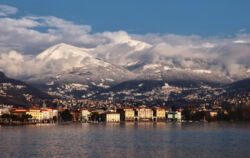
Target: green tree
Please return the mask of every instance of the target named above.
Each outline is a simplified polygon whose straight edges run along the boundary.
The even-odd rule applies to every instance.
[[[9,114],[4,114],[0,117],[4,120],[10,122],[11,118],[11,115]]]
[[[23,114],[21,118],[20,117],[20,121],[24,122],[24,119],[26,121],[32,118],[32,115],[27,114]]]
[[[57,121],[57,117],[55,116],[53,116],[53,121],[56,122]]]
[[[64,122],[65,121],[72,121],[73,119],[72,113],[71,115],[70,112],[67,108],[66,110],[62,112],[61,116]]]

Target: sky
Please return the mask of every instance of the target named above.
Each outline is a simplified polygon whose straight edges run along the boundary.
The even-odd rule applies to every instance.
[[[151,0],[124,0],[126,1],[112,0],[101,1],[93,0],[76,0],[72,1],[66,0],[0,0],[0,3],[18,8],[19,12],[13,17],[18,17],[26,15],[53,16],[67,20],[72,21],[77,24],[86,25],[90,25],[92,28],[92,32],[116,31],[123,30],[129,33],[137,34],[154,33],[164,34],[168,33],[182,35],[190,35],[194,34],[202,36],[230,36],[242,31],[246,32],[250,32],[250,22],[249,18],[250,12],[249,8],[250,4],[250,0],[211,0],[207,1],[203,0],[190,0],[186,1],[174,0],[159,0],[155,1]]]
[[[57,60],[47,59],[45,61],[39,60],[39,54],[53,46],[62,43],[84,48],[86,52],[96,57],[121,66],[125,66],[132,63],[141,62],[149,64],[162,64],[171,67],[176,67],[184,69],[205,70],[218,73],[222,73],[231,76],[238,74],[250,73],[250,1],[244,0],[211,0],[207,1],[199,0],[177,1],[179,0],[161,0],[155,1],[143,0],[127,0],[123,1],[113,0],[100,1],[92,0],[77,0],[71,1],[67,0],[0,0],[0,70],[7,74],[8,76],[20,79],[30,76],[57,73],[63,71],[62,67],[74,66],[75,61],[61,58]]]

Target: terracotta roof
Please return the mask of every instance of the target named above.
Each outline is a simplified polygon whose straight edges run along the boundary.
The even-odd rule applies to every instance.
[[[40,109],[40,111],[49,111],[46,109]]]
[[[134,108],[126,107],[123,107],[121,108],[118,109],[132,109]]]
[[[27,110],[41,110],[38,108],[30,108]]]
[[[79,109],[82,111],[85,110],[90,111],[90,109],[85,108],[81,108],[83,109]]]
[[[147,108],[141,107],[136,108],[134,109],[150,109],[153,110],[151,108],[145,107]]]
[[[27,112],[27,110],[22,108],[17,108],[19,109],[13,109],[9,112],[14,113],[20,113]]]

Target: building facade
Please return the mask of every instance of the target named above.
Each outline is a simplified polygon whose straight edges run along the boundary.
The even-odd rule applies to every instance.
[[[161,108],[157,108],[159,107],[153,109],[154,113],[154,117],[155,121],[166,120],[166,113],[165,109]]]
[[[39,110],[41,109],[31,108],[27,110],[26,114],[28,114],[32,116],[31,120],[35,122],[39,122],[42,121],[43,117],[43,113]]]
[[[138,120],[144,121],[148,121],[153,119],[153,110],[151,108],[141,107],[142,108],[137,108],[136,110],[138,118]]]
[[[91,112],[87,109],[83,109],[81,110],[82,116],[82,121],[85,122],[89,121],[91,116]]]
[[[170,121],[181,121],[182,117],[181,112],[175,111],[170,111],[172,112],[168,112],[167,115],[167,120]]]
[[[8,108],[0,108],[0,116],[2,116],[4,114],[9,114],[10,113],[10,109]]]
[[[120,117],[122,121],[134,121],[135,117],[135,112],[133,108],[121,108],[116,110],[118,111],[116,112],[120,113]]]
[[[118,113],[112,112],[108,112],[110,113],[106,113],[106,122],[120,122],[120,114]]]
[[[10,113],[19,117],[22,117],[22,115],[25,115],[27,111],[26,109],[20,108],[15,108],[17,109],[12,109],[10,112]]]

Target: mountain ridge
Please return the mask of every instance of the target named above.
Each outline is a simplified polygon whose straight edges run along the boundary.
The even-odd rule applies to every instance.
[[[125,65],[118,63],[114,63],[108,60],[108,58],[100,58],[95,54],[96,49],[81,48],[69,45],[64,43],[60,43],[45,50],[36,56],[32,62],[36,63],[36,67],[38,70],[30,77],[24,81],[35,86],[36,86],[52,95],[69,98],[87,98],[94,95],[111,88],[114,86],[128,82],[141,81],[159,81],[159,82],[172,84],[181,87],[185,86],[194,87],[205,85],[223,85],[233,83],[235,79],[223,73],[220,73],[209,69],[208,65],[214,62],[208,63],[200,59],[194,59],[190,58],[185,62],[197,62],[198,65],[203,65],[203,67],[187,68],[182,67],[179,62],[174,60],[169,63],[170,59],[160,57],[159,54],[150,54],[150,52],[143,54],[142,50],[138,50],[130,52],[130,55],[136,54],[139,55]],[[247,73],[241,77],[244,78],[250,77],[250,72],[245,72]],[[159,57],[161,62],[157,63],[153,60]],[[144,54],[145,56],[142,61],[138,61]],[[145,49],[151,49],[151,46],[145,46]],[[124,40],[119,42],[124,44]]]
[[[0,72],[0,104],[9,104],[17,106],[30,106],[37,103],[38,104],[42,101],[40,100],[48,99],[52,99],[53,97],[48,95],[48,94],[30,85],[25,83],[25,82],[10,78],[9,78],[2,72]]]

